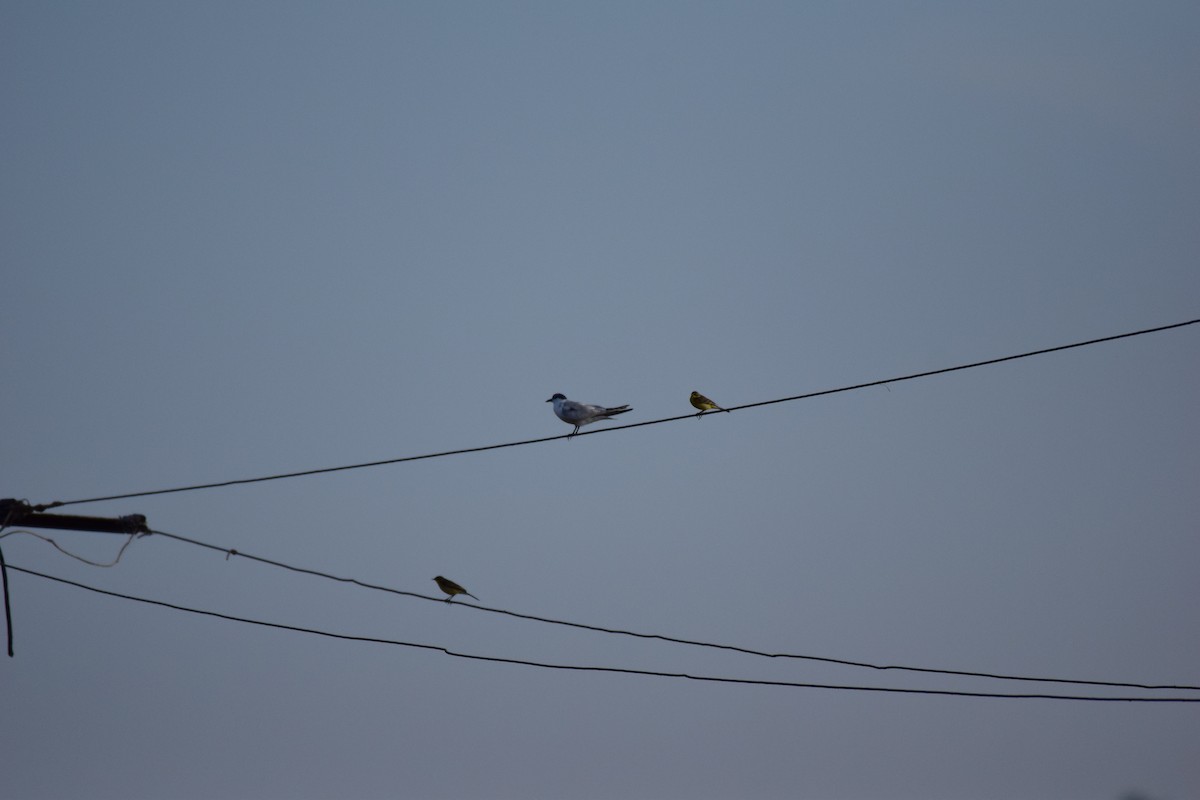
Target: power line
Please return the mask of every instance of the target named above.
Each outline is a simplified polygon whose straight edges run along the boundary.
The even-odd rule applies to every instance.
[[[568,438],[567,434],[553,436],[368,462],[282,473],[264,476],[74,500],[52,502],[33,507],[37,511],[69,505],[98,502],[200,490],[286,479],[459,455],[534,444]],[[949,367],[792,396],[728,407],[726,411],[735,411],[800,400],[923,378],[985,366],[1179,328],[1200,323],[1200,318],[1186,321],[1145,329]],[[693,418],[695,413],[681,415],[581,432],[575,436],[593,435]]]
[[[10,658],[14,656],[12,620],[8,580],[7,563],[4,557],[2,548],[0,548],[0,582],[2,589],[6,626],[7,652]],[[16,513],[16,506],[10,505],[2,511],[4,520],[0,520],[0,533],[9,525]],[[0,539],[5,538],[1,534]]]
[[[1200,703],[1200,697],[1127,696],[1112,696],[979,692],[951,690],[844,685],[710,676],[615,667],[560,664],[457,652],[443,646],[373,637],[351,635],[298,626],[269,622],[183,606],[163,601],[133,596],[98,588],[9,564],[9,569],[108,596],[223,620],[347,641],[354,641],[435,651],[457,658],[487,662],[568,671],[614,673],[718,683],[863,692],[1005,699],[1023,699],[1139,703]]]
[[[8,566],[4,557],[2,548],[0,548],[0,584],[2,584],[2,589],[5,613],[6,627],[7,652],[10,658],[14,656],[12,621],[8,581]]]
[[[62,553],[72,558],[90,566],[107,568],[115,566],[121,559],[125,551],[139,534],[135,533],[130,533],[112,561],[106,563],[94,561],[74,553],[61,546],[52,538],[36,532],[22,529],[15,529],[4,533],[0,533],[0,540],[15,534],[24,534],[38,539],[50,544]]]
[[[532,621],[603,633],[741,653],[765,658],[803,660],[882,671],[898,671],[1002,680],[1099,686],[1153,690],[1175,690],[1200,691],[1200,686],[1176,685],[1157,685],[1140,683],[1020,676],[980,672],[895,665],[881,665],[835,658],[787,653],[773,653],[735,646],[604,627],[543,617],[467,603],[458,603],[462,607]],[[238,556],[286,570],[379,591],[442,603],[444,599],[333,575],[322,571],[300,567],[218,546],[177,534],[155,530],[151,533],[226,554],[226,558]]]

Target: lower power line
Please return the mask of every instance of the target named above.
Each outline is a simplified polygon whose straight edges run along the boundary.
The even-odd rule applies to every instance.
[[[436,651],[452,657],[494,663],[570,671],[615,673],[716,683],[863,692],[1005,699],[1140,703],[1198,703],[1200,697],[1118,696],[979,692],[948,690],[842,685],[721,677],[625,668],[559,664],[455,652],[442,646],[372,637],[350,635],[297,626],[269,622],[187,607],[162,601],[128,595],[98,588],[9,564],[9,569],[107,596],[245,624],[294,632],[347,641],[355,641]]]

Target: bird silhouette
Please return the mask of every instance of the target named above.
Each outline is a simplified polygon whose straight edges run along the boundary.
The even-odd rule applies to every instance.
[[[479,599],[457,583],[439,575],[433,578],[440,589],[448,595],[444,602],[449,603],[455,595],[464,594],[473,598],[478,601]]]
[[[701,411],[696,415],[698,419],[703,415],[704,411],[711,410],[718,410],[728,412],[728,410],[722,408],[710,399],[696,391],[692,391],[689,399],[692,406]]]

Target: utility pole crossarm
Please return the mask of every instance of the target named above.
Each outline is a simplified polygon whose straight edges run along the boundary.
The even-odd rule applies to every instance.
[[[145,515],[135,514],[112,518],[42,513],[35,511],[26,501],[11,499],[0,499],[0,526],[9,527],[24,527],[58,529],[123,534],[151,534]]]

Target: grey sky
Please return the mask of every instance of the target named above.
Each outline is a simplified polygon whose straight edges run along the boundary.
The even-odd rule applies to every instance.
[[[32,3],[0,2],[0,263],[3,267],[0,496],[50,502],[345,464],[568,433],[544,400],[553,393],[634,411],[583,431],[689,412],[693,388],[730,407],[1200,317],[1200,7],[1190,3]],[[1193,327],[925,380],[567,441],[270,483],[72,507],[84,515],[146,514],[153,527],[257,555],[436,597],[435,574],[458,580],[488,607],[765,650],[951,669],[1149,683],[1200,684],[1197,616],[1200,330]],[[10,573],[17,657],[0,661],[0,743],[8,798],[1099,798],[1200,796],[1200,707],[882,695],[539,670],[256,628],[113,599]],[[241,616],[507,658],[785,681],[1016,692],[1030,685],[897,674],[765,659],[576,631],[338,585],[155,537],[137,540],[114,569],[88,567],[25,535],[0,540],[9,563],[116,591]],[[111,560],[119,537],[47,531],[74,553]]]

